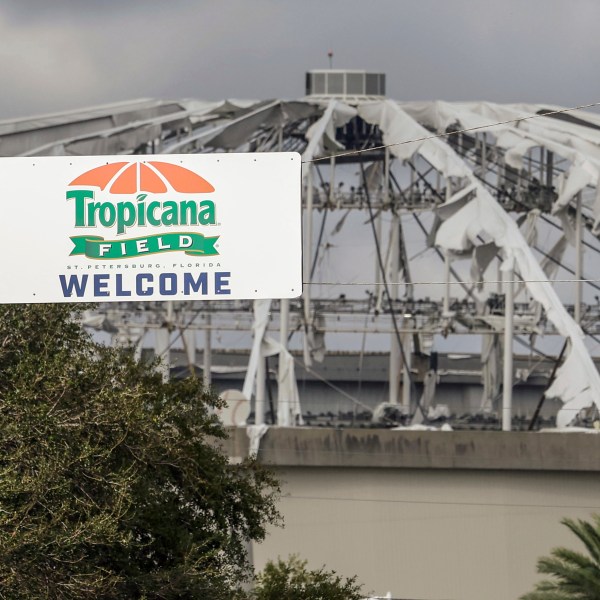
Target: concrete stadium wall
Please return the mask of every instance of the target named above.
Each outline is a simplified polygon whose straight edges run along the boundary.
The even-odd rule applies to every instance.
[[[564,516],[586,518],[600,510],[600,435],[588,434],[465,432],[414,432],[381,430],[288,429],[271,428],[262,440],[258,459],[273,466],[285,484],[279,507],[285,519],[285,528],[272,530],[265,542],[254,547],[255,568],[261,569],[267,560],[297,552],[316,568],[324,564],[344,575],[357,575],[367,591],[382,595],[391,590],[394,598],[434,600],[512,600],[529,590],[538,579],[535,569],[536,559],[558,544],[577,548],[577,541],[560,522]],[[233,457],[247,453],[246,431],[235,430],[227,448]]]

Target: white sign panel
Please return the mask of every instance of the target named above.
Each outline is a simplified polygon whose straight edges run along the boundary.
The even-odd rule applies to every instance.
[[[0,199],[2,211],[0,230],[0,273],[3,283],[0,293],[1,303],[139,301],[209,299],[291,298],[301,295],[301,161],[298,153],[239,154],[0,158]]]

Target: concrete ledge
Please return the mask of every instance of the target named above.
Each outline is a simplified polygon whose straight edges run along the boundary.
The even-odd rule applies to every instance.
[[[546,471],[600,471],[600,434],[584,433],[458,431],[454,432],[396,431],[380,429],[289,428],[271,427],[260,441],[259,460],[265,464],[283,467],[342,467],[461,469]],[[230,428],[230,437],[223,447],[232,458],[247,455],[249,442],[245,428]]]

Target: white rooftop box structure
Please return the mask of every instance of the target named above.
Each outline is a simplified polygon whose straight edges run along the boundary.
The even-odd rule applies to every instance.
[[[306,96],[337,97],[368,97],[381,98],[385,96],[385,73],[374,73],[358,70],[313,70],[306,73]]]

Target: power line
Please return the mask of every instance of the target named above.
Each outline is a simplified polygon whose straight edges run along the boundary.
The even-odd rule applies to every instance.
[[[560,509],[573,509],[596,510],[600,510],[600,505],[591,506],[587,505],[556,505],[528,503],[519,503],[477,502],[427,500],[420,499],[416,500],[373,498],[355,498],[340,496],[311,496],[287,494],[288,495],[282,495],[282,499],[292,499],[322,501],[333,501],[388,504],[409,504],[451,506],[465,506],[511,508],[537,508]]]
[[[480,131],[501,125],[505,125],[564,113],[600,106],[600,102],[593,103],[551,111],[545,112],[541,114],[538,113],[512,119],[456,130],[421,137],[368,148],[343,152],[336,154],[324,156],[304,161],[301,164],[306,164],[348,156],[359,155],[364,153],[413,143],[426,141],[434,139],[445,138],[455,135],[475,131]]]
[[[355,404],[355,406],[359,406],[371,412],[373,411],[373,408],[359,400],[339,387],[329,380],[324,377],[301,361],[292,355],[292,357],[295,362],[309,373],[318,379],[326,385],[347,399]],[[396,421],[384,415],[381,417],[390,423],[395,425]],[[355,453],[358,454],[369,454],[367,453]],[[315,452],[319,454],[319,451]]]
[[[420,411],[422,416],[426,416],[420,401],[416,388],[412,374],[408,365],[406,352],[402,342],[396,316],[393,305],[393,300],[389,290],[385,266],[383,262],[380,245],[375,226],[373,210],[370,198],[370,193],[363,163],[361,163],[361,173],[364,184],[366,197],[370,219],[369,219],[374,239],[377,258],[383,285],[387,299],[396,340],[400,352],[403,368],[403,382],[405,377],[407,378],[411,393],[414,397],[416,402],[416,410]],[[396,252],[396,249],[391,250]]]
[[[410,285],[414,286],[419,285],[478,285],[491,284],[514,283],[514,284],[527,283],[600,283],[600,279],[581,278],[583,279],[526,279],[504,280],[490,280],[468,281],[463,280],[451,281],[414,281],[409,284],[405,282],[375,282],[371,281],[367,282],[309,282],[304,281],[303,285],[359,286],[397,286]]]
[[[304,162],[301,164],[314,163],[340,157],[358,155],[368,152],[435,139],[444,138],[459,134],[488,129],[497,126],[520,122],[600,106],[600,101],[568,108],[527,115],[523,117],[490,123],[473,127],[450,131],[392,143],[315,158]],[[385,269],[380,269],[384,276],[384,282],[303,282],[303,285],[348,286],[384,286],[390,303],[395,329],[397,329],[389,292],[388,286],[410,285],[405,282],[388,282],[385,277]],[[456,281],[440,281],[412,282],[412,285],[467,285],[473,286],[483,284],[504,283],[504,281],[482,281],[470,282],[462,281],[457,279]],[[515,280],[510,283],[600,283],[600,279],[583,279],[555,280],[545,279],[547,280]],[[170,343],[164,351],[165,354],[192,324],[202,311],[200,307],[186,325],[179,327],[178,335]],[[373,222],[372,208],[367,188],[367,201],[371,217],[371,222]],[[382,261],[379,248],[377,248],[378,259],[381,268]],[[311,267],[311,276],[316,266],[316,256],[315,263]],[[404,358],[404,349],[400,343],[401,354]],[[378,247],[378,240],[375,233],[375,242]],[[321,231],[322,236],[324,223],[323,221]]]

